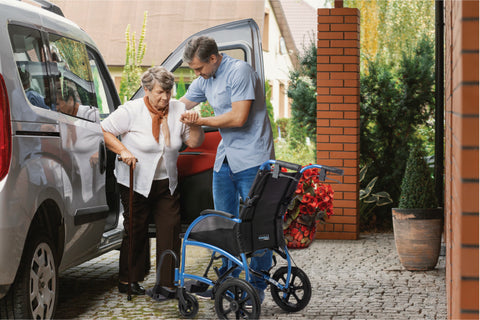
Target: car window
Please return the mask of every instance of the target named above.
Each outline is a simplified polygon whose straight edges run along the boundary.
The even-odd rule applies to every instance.
[[[23,88],[28,101],[33,105],[41,108],[55,110],[55,102],[51,100],[49,92],[49,79],[47,69],[46,55],[44,49],[44,43],[40,31],[22,26],[12,25],[8,25],[9,33],[19,76],[22,82]]]
[[[94,52],[87,48],[88,52],[89,62],[91,68],[95,91],[96,95],[97,103],[100,115],[100,119],[106,118],[109,114],[111,110],[114,110],[114,103],[111,94],[105,90],[108,86],[104,77],[106,70],[102,68],[101,69],[102,63],[98,60],[98,56]]]
[[[56,108],[59,112],[92,121],[98,120],[97,98],[91,69],[86,47],[83,43],[64,37],[54,34],[49,34],[49,45],[51,57],[50,71],[53,75],[56,100]]]

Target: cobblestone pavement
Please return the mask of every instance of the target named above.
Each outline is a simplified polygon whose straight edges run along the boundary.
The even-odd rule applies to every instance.
[[[296,313],[287,313],[278,307],[268,292],[262,307],[261,319],[442,319],[446,319],[445,265],[445,257],[441,256],[435,270],[425,272],[411,272],[403,269],[398,259],[392,233],[361,234],[360,240],[315,240],[309,248],[290,252],[297,266],[307,273],[312,284],[312,299],[305,309]],[[181,319],[176,300],[157,302],[146,296],[134,296],[132,301],[127,301],[126,295],[119,294],[117,290],[118,251],[114,251],[60,274],[60,293],[59,304],[56,315],[57,319]],[[187,272],[201,275],[209,259],[208,250],[201,248],[195,248],[187,253]],[[209,319],[216,318],[213,301],[199,300],[199,310],[196,319]],[[152,272],[143,284],[147,289],[155,285],[155,272]],[[154,262],[154,248],[151,255]]]

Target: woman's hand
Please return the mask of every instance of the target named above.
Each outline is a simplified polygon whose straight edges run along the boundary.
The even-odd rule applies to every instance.
[[[119,159],[130,167],[131,165],[134,170],[136,165],[137,160],[129,150],[125,148],[126,149],[121,150],[119,154]]]
[[[188,110],[181,115],[180,120],[183,123],[189,125],[194,125],[199,126],[202,124],[200,123],[201,117],[198,112],[192,110]]]

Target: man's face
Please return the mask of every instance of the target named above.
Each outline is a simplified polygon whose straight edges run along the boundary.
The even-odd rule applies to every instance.
[[[205,79],[211,78],[215,73],[217,69],[216,62],[217,62],[217,58],[215,55],[211,55],[208,62],[204,62],[200,60],[196,55],[188,66],[195,72],[196,76],[200,76],[204,78]]]

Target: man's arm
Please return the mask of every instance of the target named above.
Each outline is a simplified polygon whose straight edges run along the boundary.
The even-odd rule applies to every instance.
[[[232,110],[224,114],[216,116],[210,117],[199,117],[195,122],[191,122],[192,124],[208,126],[218,128],[227,128],[242,127],[248,119],[249,114],[252,103],[252,100],[243,100],[232,103]]]
[[[185,104],[186,109],[189,110],[193,108],[200,103],[196,102],[194,102],[189,100],[184,96],[180,98],[179,101]]]

